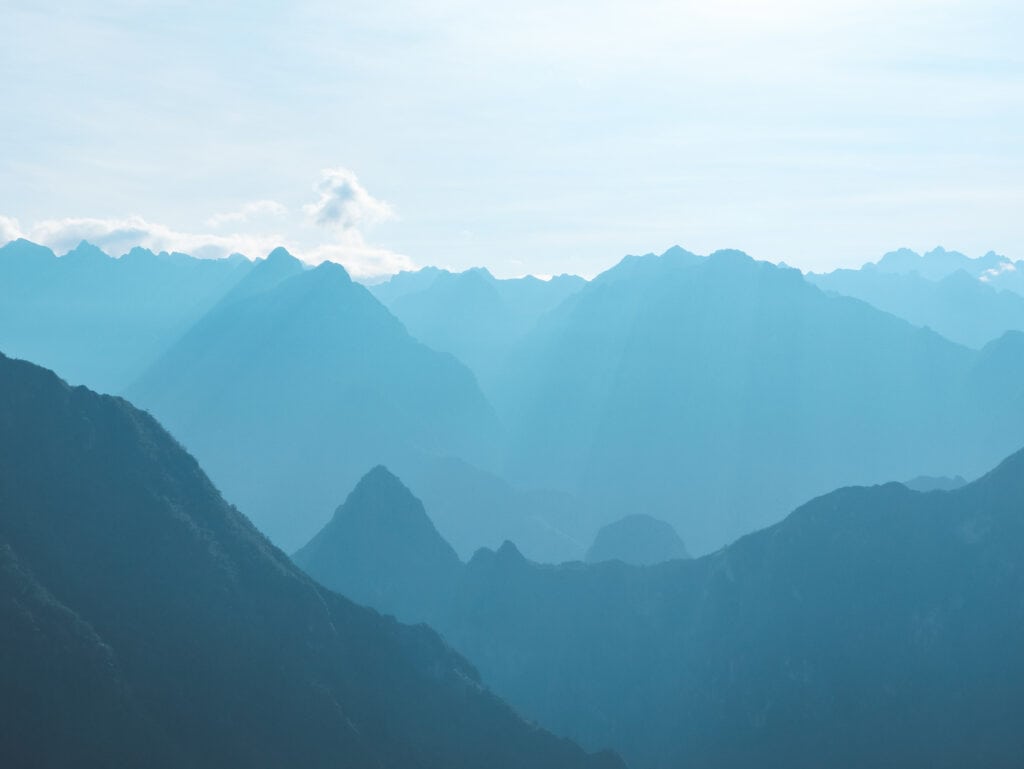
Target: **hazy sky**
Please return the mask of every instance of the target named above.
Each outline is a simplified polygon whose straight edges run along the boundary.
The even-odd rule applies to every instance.
[[[286,2],[0,2],[5,35],[0,53],[0,241],[21,234],[63,248],[85,236],[118,253],[134,243],[218,255],[235,249],[257,256],[279,242],[310,260],[337,258],[359,275],[411,265],[488,266],[498,275],[599,272],[627,253],[658,252],[675,243],[699,252],[734,246],[762,258],[814,269],[860,264],[900,245],[922,250],[940,244],[976,255],[991,249],[1024,259],[1024,3],[1013,2],[732,0],[721,2]]]

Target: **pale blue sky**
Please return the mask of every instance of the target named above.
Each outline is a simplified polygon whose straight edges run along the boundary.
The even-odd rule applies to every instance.
[[[116,250],[131,241],[210,254],[237,249],[255,255],[279,241],[310,260],[336,257],[361,274],[413,265],[488,266],[498,275],[600,272],[626,253],[660,251],[676,242],[699,253],[732,246],[762,258],[817,270],[863,263],[901,245],[923,250],[939,244],[977,255],[990,249],[1024,259],[1024,10],[1019,2],[731,0],[727,2],[289,2],[0,2],[5,32],[0,58],[0,239],[20,233],[61,247],[84,234]]]

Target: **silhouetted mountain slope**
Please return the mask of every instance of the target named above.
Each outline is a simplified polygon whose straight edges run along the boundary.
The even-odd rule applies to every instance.
[[[0,344],[6,352],[41,361],[72,381],[116,393],[133,381],[159,354],[249,272],[253,264],[241,256],[220,260],[195,259],[183,254],[154,253],[138,247],[116,260],[85,241],[63,257],[56,257],[52,251],[20,239],[0,248]]]
[[[148,765],[164,767],[174,766],[172,747],[142,712],[117,665],[113,652],[87,623],[53,597],[22,564],[8,545],[0,541],[0,714],[0,745],[6,765],[28,768],[54,766],[117,766]]]
[[[683,542],[670,524],[643,514],[633,514],[600,528],[584,560],[592,563],[613,560],[635,565],[649,565],[671,560],[689,557]]]
[[[480,685],[476,672],[427,628],[402,626],[312,583],[220,496],[193,459],[150,417],[122,400],[67,386],[49,371],[0,356],[0,663],[0,753],[8,765],[22,767],[283,767],[575,767],[620,765],[611,755],[590,759],[574,746],[526,723]]]
[[[432,622],[454,646],[471,658],[498,693],[544,725],[590,746],[611,744],[636,767],[902,767],[1019,766],[1024,758],[1024,735],[1018,726],[1024,707],[1024,468],[1022,451],[979,480],[953,492],[915,493],[901,484],[842,489],[811,501],[776,525],[746,537],[712,555],[639,568],[616,562],[543,566],[527,561],[511,543],[478,553],[462,571],[459,586]]]
[[[132,400],[152,411],[198,458],[221,489],[245,509],[262,531],[283,547],[293,549],[309,539],[368,467],[383,463],[402,473],[436,456],[458,456],[475,465],[490,462],[498,435],[498,422],[469,371],[449,355],[435,352],[410,337],[401,324],[362,286],[352,282],[341,265],[326,263],[277,283],[267,290],[222,302],[175,344],[128,392]]]
[[[823,289],[862,300],[919,326],[927,326],[953,341],[978,349],[1009,330],[1024,330],[1024,296],[1008,290],[999,290],[960,269],[937,280],[929,280],[917,272],[901,273],[872,269],[870,265],[858,270],[839,270],[823,275],[807,275],[808,280]]]
[[[585,285],[585,281],[577,276],[561,275],[546,281],[530,276],[517,279],[496,279],[485,269],[479,268],[457,273],[429,268],[416,273],[400,273],[387,282],[369,288],[401,320],[415,337],[435,349],[452,353],[472,369],[487,392],[501,371],[509,351],[542,316]]]
[[[679,249],[666,257],[634,257],[600,276],[543,318],[511,361],[493,400],[510,432],[504,475],[516,486],[559,489],[576,496],[590,513],[593,529],[630,511],[641,511],[672,523],[693,553],[706,553],[742,534],[775,521],[802,500],[845,484],[961,472],[975,476],[1024,441],[1024,410],[1005,410],[974,372],[986,357],[853,299],[828,295],[808,283],[798,271],[755,261],[738,252],[720,252],[702,259]],[[1024,354],[1007,344],[991,350],[1005,370],[1022,370]]]
[[[421,622],[437,614],[438,602],[453,589],[462,565],[452,547],[438,534],[420,502],[384,467],[378,466],[365,475],[325,527],[292,557],[306,572],[324,575],[333,584],[345,584],[347,597],[408,622]]]

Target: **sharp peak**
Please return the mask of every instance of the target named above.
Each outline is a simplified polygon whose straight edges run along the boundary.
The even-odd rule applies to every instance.
[[[504,540],[495,553],[498,560],[504,562],[526,562],[526,558],[511,540]]]
[[[469,565],[476,567],[488,564],[524,564],[529,562],[511,540],[505,540],[495,551],[487,547],[482,547],[476,550],[470,559]]]
[[[380,492],[384,492],[390,497],[396,495],[407,501],[419,502],[419,500],[398,476],[393,473],[384,464],[379,464],[367,471],[359,480],[346,499],[344,505],[366,494],[376,495]]]
[[[405,487],[400,478],[391,471],[383,464],[378,464],[365,473],[362,477],[359,483],[372,483],[376,484],[385,483],[393,484]]]
[[[65,254],[64,257],[75,255],[101,255],[105,258],[110,259],[110,255],[94,244],[84,239],[82,239],[76,246]]]
[[[283,246],[278,246],[268,253],[264,260],[266,262],[279,262],[283,261],[288,262],[297,262],[301,261],[293,255]]]
[[[697,256],[695,253],[688,250],[677,244],[670,247],[660,254],[660,258],[670,257],[679,255],[684,256]]]

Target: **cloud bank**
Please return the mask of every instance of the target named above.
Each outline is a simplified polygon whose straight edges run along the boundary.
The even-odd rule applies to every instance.
[[[182,230],[135,215],[117,218],[73,217],[43,219],[24,229],[16,218],[0,215],[0,244],[22,237],[49,247],[59,254],[67,253],[85,239],[115,257],[124,254],[136,246],[158,251],[177,251],[201,258],[223,258],[237,252],[252,257],[262,257],[279,245],[284,245],[299,258],[311,264],[330,260],[343,264],[354,278],[370,279],[417,267],[408,256],[367,243],[363,229],[395,217],[393,207],[369,193],[351,170],[337,167],[323,170],[315,187],[316,200],[302,207],[306,218],[292,216],[288,207],[274,200],[256,200],[244,204],[234,211],[213,214],[205,224],[216,231],[232,224],[234,232],[199,232]],[[278,229],[268,231],[263,229],[271,218]],[[309,237],[310,224],[316,225],[315,237]]]

